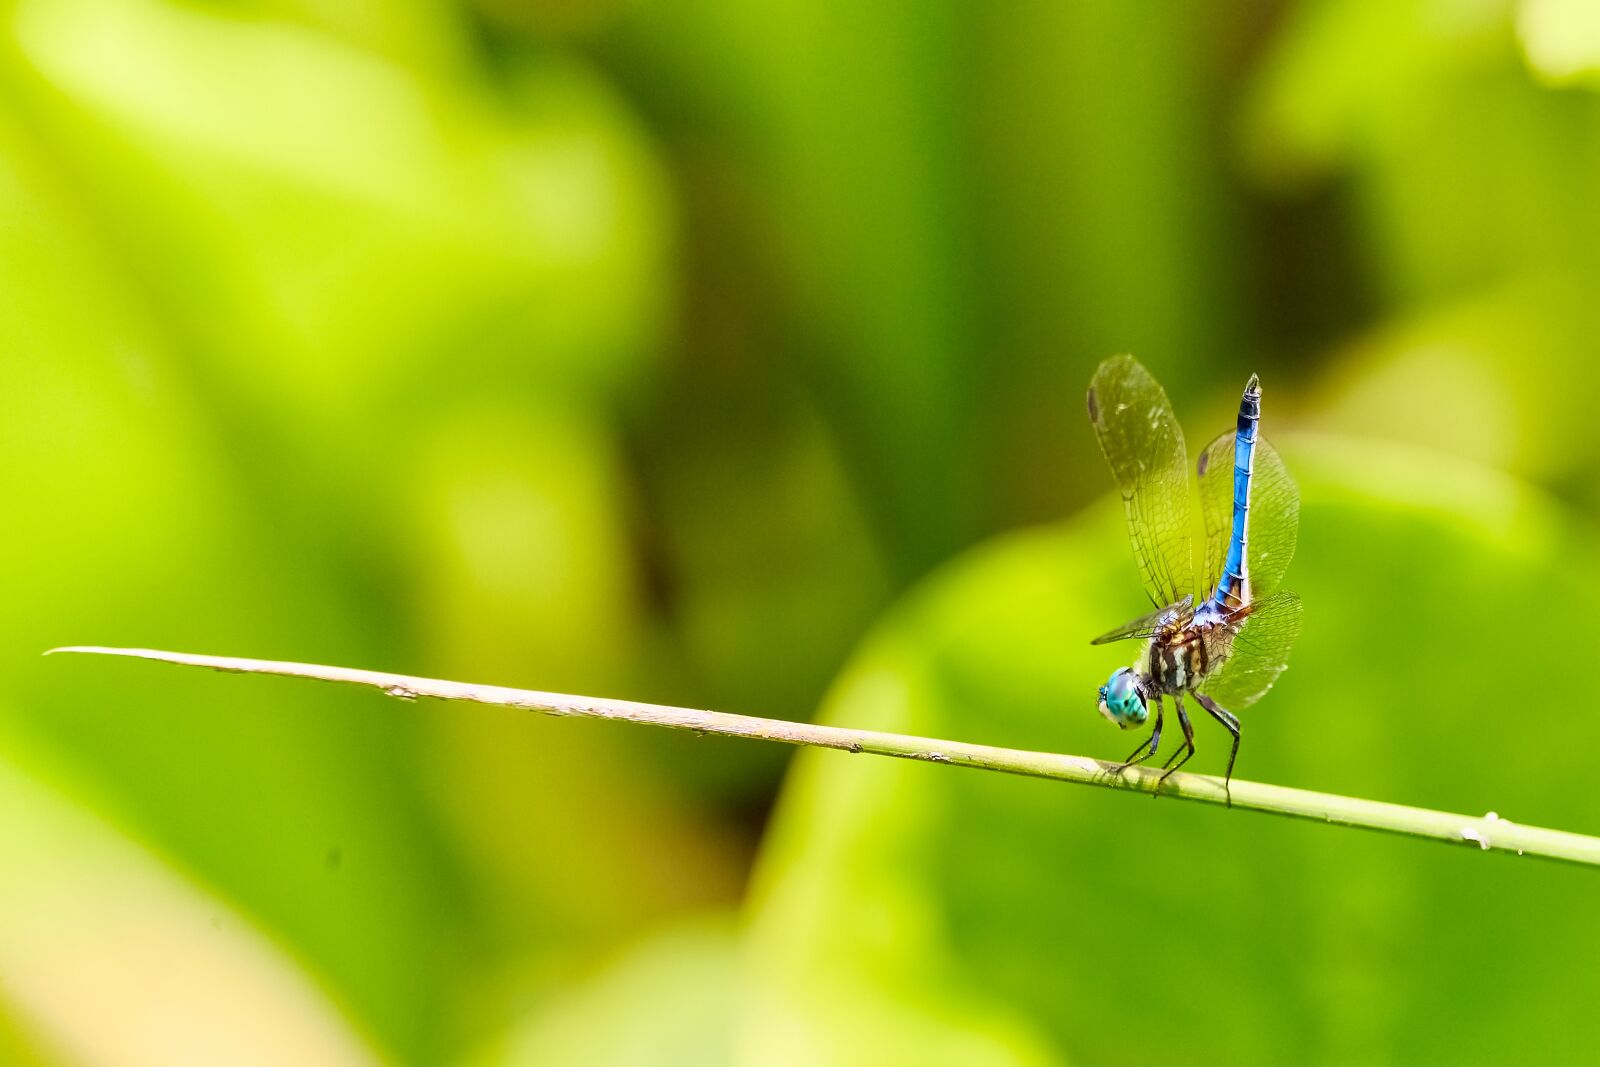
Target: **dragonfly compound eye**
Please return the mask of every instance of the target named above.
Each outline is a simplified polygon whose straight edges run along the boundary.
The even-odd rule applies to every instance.
[[[1107,685],[1100,689],[1098,707],[1102,715],[1123,729],[1130,729],[1143,725],[1147,718],[1148,710],[1134,672],[1129,668],[1122,668],[1113,674]]]

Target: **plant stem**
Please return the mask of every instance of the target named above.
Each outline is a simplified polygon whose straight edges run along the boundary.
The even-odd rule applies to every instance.
[[[75,646],[50,651],[133,657],[229,672],[277,675],[367,686],[408,701],[423,697],[511,707],[554,715],[624,721],[711,734],[875,754],[1148,793],[1154,793],[1162,772],[1137,766],[1114,774],[1115,764],[1089,758],[660,705],[438,680],[342,667],[136,649]],[[1512,823],[1493,814],[1470,816],[1237,780],[1231,784],[1232,807],[1309,820],[1437,840],[1478,849],[1600,866],[1600,838]],[[1221,778],[1179,772],[1171,775],[1160,788],[1160,795],[1220,805],[1228,801]]]

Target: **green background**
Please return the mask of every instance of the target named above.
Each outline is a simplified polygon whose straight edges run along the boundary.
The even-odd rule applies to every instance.
[[[1600,502],[1600,16],[1583,0],[754,4],[717,0],[0,0],[0,910],[0,1061],[34,1064],[759,1065],[1581,1061],[1600,1041],[1600,883],[1587,871],[1049,783],[331,689],[36,654],[83,642],[304,660],[1117,757],[1133,745],[1094,714],[1093,691],[1132,651],[1086,641],[1146,607],[1082,401],[1098,360],[1131,350],[1165,383],[1194,451],[1229,423],[1244,378],[1261,373],[1265,424],[1303,490],[1301,548],[1287,580],[1307,604],[1292,670],[1245,719],[1242,778],[1600,832],[1600,718],[1589,709]],[[1202,721],[1194,770],[1220,772],[1227,739]]]

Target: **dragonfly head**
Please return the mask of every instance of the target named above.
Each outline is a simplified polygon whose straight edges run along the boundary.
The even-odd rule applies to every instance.
[[[1130,668],[1121,668],[1114,673],[1106,685],[1098,690],[1098,709],[1103,716],[1124,730],[1136,728],[1145,724],[1148,714],[1147,702],[1136,673]]]

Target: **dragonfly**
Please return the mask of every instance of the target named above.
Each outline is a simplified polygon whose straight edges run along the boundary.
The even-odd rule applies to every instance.
[[[1123,500],[1131,546],[1144,586],[1155,610],[1094,639],[1095,645],[1138,638],[1146,643],[1132,666],[1119,668],[1098,691],[1098,711],[1122,730],[1142,728],[1154,710],[1153,730],[1114,773],[1155,757],[1160,746],[1166,698],[1173,702],[1184,742],[1167,758],[1157,789],[1195,754],[1194,733],[1184,701],[1191,698],[1232,735],[1225,785],[1231,805],[1231,781],[1242,734],[1237,714],[1263,697],[1284,670],[1301,625],[1301,598],[1280,586],[1295,550],[1299,523],[1299,491],[1278,453],[1260,432],[1260,378],[1252,374],[1242,394],[1235,428],[1219,435],[1200,452],[1196,466],[1206,539],[1202,585],[1197,586],[1192,546],[1193,521],[1186,445],[1166,394],[1154,377],[1130,355],[1105,359],[1093,376],[1087,396],[1088,415]]]

